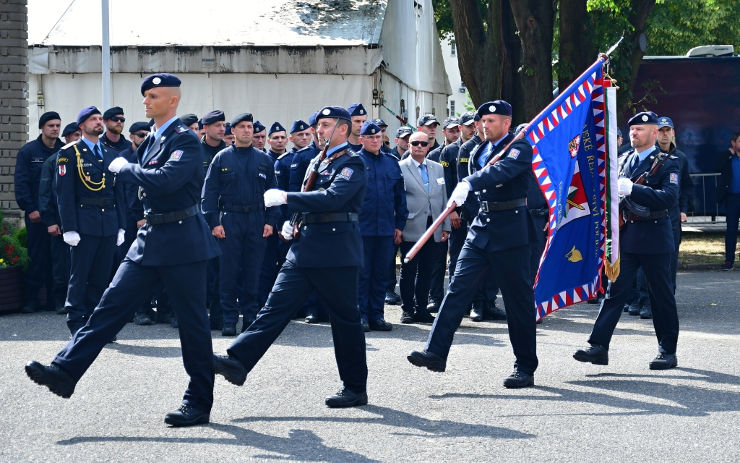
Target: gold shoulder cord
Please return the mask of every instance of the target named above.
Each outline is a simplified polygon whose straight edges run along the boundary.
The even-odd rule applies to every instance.
[[[88,189],[92,191],[99,191],[105,188],[106,175],[105,172],[102,175],[102,180],[99,182],[95,182],[91,180],[89,176],[86,176],[84,172],[80,153],[76,144],[73,146],[76,153],[78,175],[83,185]]]

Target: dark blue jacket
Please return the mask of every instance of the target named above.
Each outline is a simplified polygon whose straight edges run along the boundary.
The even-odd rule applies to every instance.
[[[39,185],[38,202],[38,209],[40,213],[42,221],[45,226],[60,225],[61,221],[57,204],[55,173],[57,157],[56,153],[49,156],[42,166]]]
[[[363,148],[359,154],[365,165],[365,171],[367,179],[367,187],[359,219],[361,235],[366,236],[393,236],[395,229],[404,230],[408,213],[403,177],[397,160],[392,156],[381,152],[377,155],[368,152]]]
[[[314,189],[309,192],[289,192],[287,204],[290,212],[315,213],[360,213],[366,188],[365,166],[359,155],[346,149],[343,154],[326,165],[319,165],[319,173]],[[358,221],[337,221],[335,222],[304,224],[300,226],[300,235],[292,244],[287,255],[287,260],[299,267],[325,267],[362,266],[363,247]]]
[[[117,143],[113,143],[107,136],[107,132],[99,138],[102,145],[106,146],[112,151],[117,153],[121,153],[127,150],[130,150],[132,146],[131,142],[122,135]]]
[[[159,214],[180,211],[199,206],[203,179],[203,156],[202,146],[196,135],[177,119],[164,132],[160,138],[151,141],[155,134],[151,134],[137,150],[138,164],[126,164],[119,173],[120,180],[140,185],[142,202],[146,212]],[[175,265],[203,261],[220,255],[220,249],[201,212],[179,221],[153,225],[148,223],[138,230],[136,239],[127,254],[127,258],[146,266]]]
[[[312,143],[300,150],[296,151],[290,166],[289,183],[288,191],[292,191],[297,192],[301,190],[306,171],[312,159],[316,157],[319,153],[319,151],[313,143]]]
[[[448,197],[450,196],[458,182],[457,163],[457,159],[460,148],[462,144],[462,138],[460,138],[453,143],[446,145],[441,151],[439,159],[439,162],[442,166],[444,170],[445,185],[446,185]]]
[[[37,139],[27,143],[18,151],[15,168],[14,177],[14,181],[15,195],[19,208],[28,213],[39,210],[38,200],[39,186],[42,165],[49,157],[57,152],[63,145],[62,140],[57,139],[53,148],[48,148],[42,141],[40,134]]]
[[[213,158],[214,158],[216,154],[227,147],[226,143],[222,140],[215,148],[205,142],[205,136],[200,140],[203,156],[203,175],[205,175]]]
[[[124,199],[126,208],[125,214],[128,228],[135,227],[135,225],[139,220],[144,219],[144,208],[142,203],[138,196],[138,185],[135,183],[127,182],[123,182]],[[119,153],[120,156],[126,158],[128,162],[135,163],[139,163],[135,152],[131,146]]]
[[[276,182],[276,188],[280,189],[284,191],[289,191],[290,175],[291,166],[296,152],[292,150],[281,154],[274,162],[274,175]],[[270,222],[271,223],[281,226],[284,221],[289,219],[289,214],[286,206],[280,206],[279,211],[279,216],[276,223]],[[274,210],[279,208],[270,208]]]
[[[210,166],[203,186],[201,206],[209,227],[213,228],[221,223],[221,216],[244,207],[255,207],[249,213],[257,223],[275,225],[279,221],[278,212],[270,208],[265,212],[263,193],[268,189],[277,187],[272,163],[270,157],[263,152],[251,146],[247,148],[232,145],[218,153],[213,159]]]

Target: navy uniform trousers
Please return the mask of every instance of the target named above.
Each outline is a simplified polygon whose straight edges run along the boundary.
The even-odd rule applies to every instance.
[[[270,346],[284,329],[314,289],[323,301],[326,301],[331,324],[335,356],[340,377],[346,387],[355,391],[365,391],[367,378],[366,354],[365,340],[357,307],[357,291],[358,267],[297,267],[288,259],[281,269],[264,307],[260,310],[254,323],[245,331],[241,333],[227,350],[228,354],[238,359],[250,372]]]
[[[213,398],[214,373],[212,363],[212,346],[205,306],[206,261],[166,266],[145,266],[126,258],[119,267],[110,285],[84,327],[77,331],[72,339],[53,361],[76,381],[80,379],[104,347],[132,317],[141,304],[142,295],[150,295],[155,285],[161,282],[167,291],[179,322],[178,326],[185,369],[191,379],[182,402],[201,410],[210,410]]]
[[[620,275],[616,281],[609,283],[605,299],[602,302],[601,307],[588,342],[593,345],[603,346],[608,349],[614,330],[623,311],[623,307],[633,293],[636,271],[641,266],[644,270],[650,290],[649,295],[653,313],[653,323],[659,344],[659,352],[669,354],[675,354],[679,329],[679,324],[675,304],[667,303],[673,299],[673,285],[671,279],[670,269],[671,253],[651,254],[641,254],[621,252],[620,257]]]
[[[80,233],[80,241],[78,245],[71,248],[71,260],[70,277],[67,292],[66,307],[68,311],[67,318],[67,323],[70,329],[75,329],[83,325],[90,314],[98,303],[103,292],[110,281],[110,272],[116,256],[116,243],[117,235],[100,237]]]
[[[499,284],[505,304],[510,341],[516,358],[515,368],[524,373],[533,374],[538,365],[536,353],[536,328],[534,306],[534,294],[530,282],[530,249],[529,245],[496,251],[488,251],[479,248],[466,241],[459,255],[455,271],[434,323],[426,346],[426,350],[447,359],[454,335],[473,298],[485,275],[489,275]]]
[[[393,236],[362,236],[364,257],[359,280],[359,306],[361,315],[369,321],[373,321],[384,318],[384,306],[385,292],[390,278],[389,271],[389,262],[393,261],[393,255],[395,248]]]

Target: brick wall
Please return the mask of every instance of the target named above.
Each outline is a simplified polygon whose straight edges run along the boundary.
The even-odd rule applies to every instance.
[[[0,0],[0,60],[0,208],[8,219],[18,218],[22,216],[15,201],[13,175],[17,152],[20,147],[27,142],[28,124],[27,97],[28,86],[27,61],[27,0]]]

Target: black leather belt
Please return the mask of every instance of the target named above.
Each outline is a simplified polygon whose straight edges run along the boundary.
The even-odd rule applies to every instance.
[[[303,223],[306,224],[340,222],[358,222],[358,214],[353,212],[342,212],[340,213],[307,213],[303,215]]]
[[[153,213],[147,210],[144,215],[148,225],[156,225],[177,222],[188,218],[194,216],[200,212],[199,208],[196,204],[183,210],[164,213]]]
[[[248,213],[263,209],[260,205],[256,205],[254,204],[250,205],[232,204],[224,204],[219,206],[219,210],[228,212],[237,213]]]
[[[625,212],[625,220],[632,222],[637,222],[653,220],[667,217],[669,215],[668,210],[664,210],[656,211],[651,212],[648,216],[640,216],[629,212]]]
[[[114,207],[117,205],[113,199],[97,198],[86,198],[80,200],[80,206],[93,206],[102,208],[107,207]]]
[[[519,207],[526,206],[526,198],[519,198],[514,200],[498,202],[490,201],[480,201],[480,208],[483,212],[487,212],[500,211],[514,209]]]

